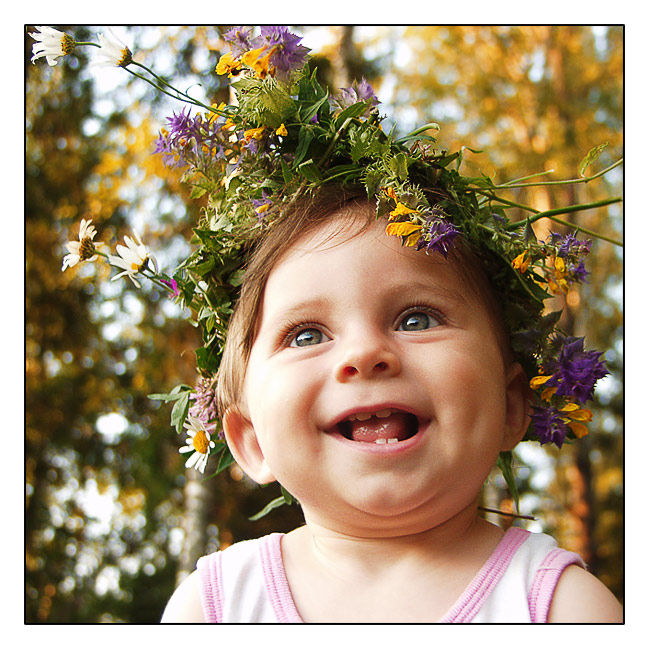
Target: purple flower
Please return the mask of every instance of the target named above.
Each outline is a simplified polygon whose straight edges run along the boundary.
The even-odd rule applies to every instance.
[[[168,124],[169,137],[173,140],[180,139],[184,139],[188,140],[196,136],[198,130],[196,118],[190,115],[190,109],[188,106],[186,114],[184,108],[178,113],[174,113],[171,117],[167,118]]]
[[[532,406],[531,421],[533,436],[540,440],[540,444],[555,443],[559,449],[570,431],[565,415],[556,408],[547,404],[547,406]]]
[[[606,367],[599,359],[601,353],[595,350],[584,351],[584,338],[572,337],[563,337],[559,354],[557,360],[549,364],[545,364],[546,374],[552,374],[551,379],[544,385],[548,387],[557,387],[556,395],[569,397],[583,403],[593,398],[596,382],[608,374]]]
[[[579,240],[574,234],[562,235],[558,233],[551,233],[550,237],[550,241],[556,248],[556,255],[564,261],[564,269],[563,276],[568,284],[579,282],[584,282],[588,273],[585,268],[584,261],[584,257],[589,254],[592,243],[590,240]]]
[[[233,57],[237,58],[247,51],[254,48],[250,41],[250,37],[251,29],[246,29],[241,26],[236,26],[227,31],[223,36],[223,39],[230,44]]]
[[[206,118],[200,115],[191,116],[188,108],[186,113],[184,109],[179,113],[174,113],[172,117],[167,118],[168,124],[167,128],[161,129],[161,133],[155,145],[154,153],[163,154],[163,162],[167,165],[181,168],[190,165],[199,168],[203,168],[211,163],[215,158],[224,158],[225,134],[222,129],[226,119],[222,116]]]
[[[340,89],[339,93],[333,98],[333,103],[337,109],[342,110],[359,102],[364,101],[369,104],[364,116],[368,117],[370,114],[379,103],[374,91],[365,78],[358,82],[354,81],[351,87]]]
[[[263,189],[262,198],[260,199],[252,199],[251,201],[254,207],[260,221],[264,219],[266,215],[268,210],[273,206],[272,200],[268,197],[267,192]]]
[[[190,399],[194,401],[189,410],[189,414],[198,419],[205,425],[205,431],[211,435],[215,433],[218,418],[216,402],[215,387],[215,379],[211,378],[201,377],[198,382],[193,393],[190,394]],[[223,438],[223,432],[218,433],[219,438]]]
[[[563,258],[578,257],[584,257],[589,253],[592,243],[590,240],[578,240],[574,233],[564,236],[558,233],[550,233],[551,241],[558,246],[558,255]]]
[[[424,234],[417,243],[416,247],[417,251],[426,248],[427,252],[440,252],[446,258],[455,238],[460,234],[450,221],[440,216],[440,214],[435,210],[432,215],[428,218],[425,226],[426,230]]]
[[[306,56],[310,49],[299,44],[302,38],[290,32],[286,26],[262,26],[260,36],[253,40],[252,44],[255,48],[266,46],[274,49],[268,63],[276,70],[276,76],[286,78],[291,71],[300,68],[304,65]]]
[[[169,287],[170,293],[173,298],[177,298],[180,294],[180,290],[178,288],[177,282],[173,278],[169,280],[161,279],[160,282],[168,287]]]

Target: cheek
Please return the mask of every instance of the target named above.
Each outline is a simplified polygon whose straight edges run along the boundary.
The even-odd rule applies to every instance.
[[[292,436],[300,424],[308,421],[308,407],[314,402],[317,391],[317,382],[313,374],[298,371],[296,367],[266,362],[258,365],[251,364],[245,385],[245,394],[251,420],[259,436],[272,444],[278,436],[277,431],[281,431],[283,440]]]
[[[441,393],[438,401],[440,405],[448,404],[460,423],[465,422],[468,432],[476,429],[477,433],[495,430],[502,433],[505,420],[506,394],[501,357],[494,354],[477,353],[476,350],[462,352],[449,359],[442,369]]]

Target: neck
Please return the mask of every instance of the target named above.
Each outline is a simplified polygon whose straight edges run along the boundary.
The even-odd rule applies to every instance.
[[[383,530],[377,535],[324,525],[306,515],[306,526],[294,532],[303,550],[320,564],[333,568],[337,567],[360,572],[388,570],[393,566],[414,561],[421,562],[424,557],[430,562],[444,563],[476,544],[477,539],[501,534],[499,530],[477,515],[477,503],[475,502],[449,519],[435,526],[405,531],[398,529],[391,531]]]

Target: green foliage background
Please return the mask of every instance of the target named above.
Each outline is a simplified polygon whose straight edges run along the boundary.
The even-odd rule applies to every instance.
[[[24,54],[26,125],[25,186],[26,395],[25,400],[25,622],[156,622],[175,585],[189,523],[186,517],[188,478],[177,450],[181,439],[169,425],[169,408],[146,397],[195,380],[193,352],[199,339],[180,312],[149,286],[137,292],[126,278],[112,284],[104,266],[85,264],[63,274],[59,271],[66,241],[75,238],[80,218],[92,218],[100,239],[112,247],[135,226],[168,272],[188,253],[186,239],[200,207],[150,153],[157,131],[177,105],[166,103],[150,89],[117,69],[101,87],[87,66],[86,50],[78,49],[55,68],[30,64],[32,40],[26,33]],[[345,74],[366,75],[377,91],[390,122],[397,119],[403,132],[420,123],[435,121],[443,127],[439,143],[452,151],[463,144],[486,153],[466,156],[467,173],[484,172],[500,181],[553,168],[555,179],[576,177],[580,159],[594,146],[609,140],[602,165],[612,161],[622,153],[622,27],[393,27],[339,29],[315,51],[323,84],[334,87]],[[522,507],[537,517],[536,526],[557,536],[562,545],[585,554],[593,571],[622,599],[622,254],[614,246],[596,243],[590,261],[591,281],[579,296],[570,296],[566,327],[587,338],[588,346],[604,349],[613,375],[599,392],[593,432],[582,444],[559,454],[529,448],[520,452]],[[213,71],[223,46],[220,27],[124,28],[135,54],[162,74],[173,72],[212,102],[229,99]],[[302,520],[297,508],[283,508],[254,523],[247,519],[279,494],[276,487],[255,487],[236,469],[205,484],[205,553],[243,538],[294,528]],[[611,208],[582,215],[580,224],[621,239],[621,209]],[[581,186],[561,200],[575,203],[621,192],[621,176],[613,173],[604,186]],[[523,199],[536,205],[553,207],[554,195],[539,188]],[[89,41],[100,28],[55,26]],[[304,25],[294,30],[305,37],[324,31]],[[494,480],[498,503],[506,506],[504,487]]]

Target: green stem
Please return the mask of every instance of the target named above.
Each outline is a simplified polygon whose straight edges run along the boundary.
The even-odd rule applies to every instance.
[[[544,217],[551,218],[561,214],[566,214],[604,206],[623,201],[620,197],[614,197],[610,199],[606,199],[592,203],[586,204],[581,204],[563,207],[536,213],[534,217],[527,219],[511,223],[507,225],[507,230],[514,230],[524,225],[528,222],[532,223]]]
[[[549,174],[554,172],[554,170],[549,170],[542,172],[540,172],[516,179],[514,179],[503,184],[503,187],[507,186],[511,186],[516,183],[520,183],[522,181],[528,180],[535,177]]]
[[[530,212],[537,213],[538,211],[532,207],[503,198],[493,194],[489,192],[477,190],[476,193],[486,197],[491,200],[497,201],[511,207],[519,208]]]
[[[146,268],[139,272],[145,277],[158,286],[158,287],[163,289],[170,293],[172,293],[171,287],[168,286],[159,279],[156,274],[151,271],[147,268]]]
[[[134,76],[138,78],[151,85],[159,91],[168,96],[176,100],[182,100],[176,93],[176,95],[169,92],[159,85],[155,83],[151,80],[140,74],[128,68],[124,68],[128,72]],[[190,102],[195,104],[200,105],[195,102]]]
[[[211,112],[224,116],[225,112],[217,110],[214,106],[209,106],[185,93],[176,88],[145,65],[136,61],[132,61],[132,64],[141,68],[154,77],[161,85],[154,84],[148,79],[129,70],[133,74],[144,80],[163,92],[167,92],[163,89],[162,85],[170,89],[177,94],[176,99],[188,102],[201,107]]]
[[[587,183],[602,176],[623,163],[623,157],[611,165],[610,166],[591,176],[582,178],[557,181],[550,181],[535,183],[520,183],[514,184],[507,183],[493,187],[495,189],[507,189],[531,187],[552,186],[557,186],[581,183]]]
[[[401,138],[395,140],[395,144],[400,144],[416,137],[422,133],[428,130],[433,129],[440,131],[440,126],[435,123],[427,123],[421,127]]]
[[[328,159],[332,152],[336,144],[340,139],[343,133],[347,128],[351,122],[353,118],[352,117],[348,117],[337,131],[324,154],[322,159],[318,167],[322,169],[322,167],[326,164]]]

